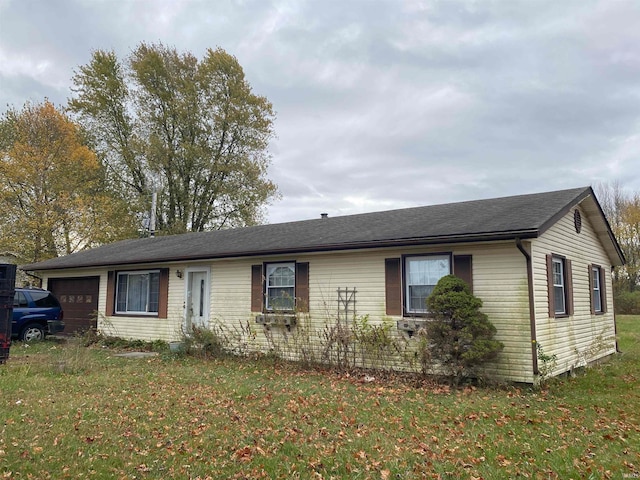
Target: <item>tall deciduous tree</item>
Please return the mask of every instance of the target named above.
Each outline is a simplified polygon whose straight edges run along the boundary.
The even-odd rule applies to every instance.
[[[110,192],[105,182],[104,170],[96,154],[87,146],[81,129],[49,102],[35,105],[27,104],[21,110],[9,109],[0,120],[0,230],[0,251],[14,256],[20,261],[32,262],[74,252],[80,249],[136,235],[134,218],[127,205]]]
[[[626,264],[621,267],[616,267],[614,274],[614,288],[617,292],[628,291],[632,292],[640,289],[640,193],[626,194],[618,182],[611,184],[601,184],[596,187],[597,196],[614,234],[625,256]]]
[[[273,135],[274,111],[266,98],[253,93],[236,58],[221,49],[207,51],[201,61],[190,53],[180,53],[161,44],[141,43],[123,63],[110,51],[95,51],[90,63],[80,67],[73,78],[75,97],[69,101],[71,110],[93,135],[108,164],[111,178],[128,193],[141,212],[148,210],[152,190],[158,192],[157,227],[165,233],[179,233],[253,224],[261,220],[263,208],[276,194],[276,186],[266,177],[269,164],[268,144]]]

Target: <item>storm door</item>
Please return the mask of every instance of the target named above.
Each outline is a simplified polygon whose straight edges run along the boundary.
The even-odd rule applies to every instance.
[[[209,269],[188,269],[186,273],[185,314],[185,323],[186,331],[189,332],[195,327],[208,328],[209,324]]]

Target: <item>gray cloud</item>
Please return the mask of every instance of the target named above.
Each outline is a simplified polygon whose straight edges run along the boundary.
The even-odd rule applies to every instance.
[[[255,92],[269,98],[278,114],[270,175],[280,188],[282,198],[267,209],[270,222],[313,218],[325,211],[332,215],[549,190],[616,180],[631,191],[640,191],[640,87],[637,81],[640,71],[640,4],[634,1],[585,0],[520,2],[428,1],[286,1],[240,0],[227,2],[126,0],[0,0],[0,107],[9,104],[19,108],[26,101],[40,101],[46,96],[59,105],[67,100],[73,69],[89,61],[92,49],[112,49],[123,57],[141,41],[165,43],[201,56],[207,48],[221,47],[238,57]]]

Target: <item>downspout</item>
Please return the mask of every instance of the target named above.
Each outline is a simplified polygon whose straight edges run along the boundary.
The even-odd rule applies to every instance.
[[[611,290],[611,296],[613,307],[614,334],[615,342],[616,353],[622,353],[622,352],[619,347],[618,337],[617,324],[616,312],[615,303],[615,298],[613,294],[613,281],[612,279]],[[612,276],[615,268],[612,264],[611,269]]]
[[[529,304],[530,329],[531,337],[531,349],[533,372],[534,376],[539,374],[537,352],[537,339],[535,319],[534,297],[533,280],[533,273],[531,256],[525,249],[520,238],[516,236],[516,245],[519,250],[524,256],[526,260]]]
[[[27,271],[23,271],[26,275],[33,278],[37,280],[38,286],[38,288],[42,288],[43,283],[43,279],[40,277]]]

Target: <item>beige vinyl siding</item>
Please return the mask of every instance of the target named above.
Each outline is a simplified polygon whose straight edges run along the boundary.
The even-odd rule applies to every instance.
[[[310,313],[332,318],[336,317],[338,313],[338,289],[356,289],[355,308],[357,315],[370,315],[373,319],[380,321],[386,316],[385,309],[384,260],[385,252],[357,253],[334,255],[324,255],[313,258],[309,257],[304,260],[310,262]]]
[[[170,341],[179,337],[183,319],[184,279],[177,276],[176,271],[179,267],[171,266],[169,270],[168,303],[167,319],[150,316],[134,316],[116,315],[99,319],[98,328],[107,334],[129,339],[138,339],[148,341],[159,340]],[[101,278],[100,307],[102,313],[106,308],[106,270]],[[125,266],[110,270],[124,271],[141,269],[139,266],[131,267]],[[145,265],[143,269],[166,268],[166,265]],[[179,269],[184,273],[184,267]],[[103,294],[103,282],[105,286]]]
[[[101,313],[98,324],[99,329],[110,335],[146,340],[173,340],[180,337],[184,316],[186,270],[191,267],[204,266],[210,267],[210,327],[220,329],[244,351],[265,350],[278,347],[282,353],[301,329],[308,329],[308,338],[316,343],[316,354],[321,348],[320,339],[327,326],[334,325],[338,314],[338,289],[355,289],[355,315],[362,317],[368,315],[372,324],[388,323],[396,339],[410,350],[416,347],[418,340],[397,329],[396,322],[401,316],[391,317],[386,315],[385,294],[385,259],[410,254],[451,253],[461,255],[472,255],[474,294],[484,301],[483,309],[497,329],[497,338],[506,345],[498,362],[489,366],[484,373],[488,376],[496,376],[515,381],[526,381],[532,370],[525,259],[512,242],[491,244],[478,244],[353,251],[222,260],[170,266],[168,318],[116,316],[105,317],[106,301],[107,269],[68,272],[69,276],[100,275],[99,309]],[[309,315],[298,315],[302,325],[289,331],[282,327],[272,327],[268,330],[255,322],[256,313],[251,311],[251,265],[284,261],[309,262]],[[401,362],[399,358],[389,362],[398,368],[420,368]],[[183,278],[177,277],[177,270],[183,271]],[[137,269],[124,266],[117,270]]]
[[[81,269],[47,272],[43,274],[44,286],[50,277],[61,278],[69,277],[100,276],[99,288],[97,329],[102,333],[127,339],[138,339],[147,341],[160,340],[171,341],[180,336],[183,314],[184,281],[176,276],[177,267],[171,267],[169,272],[168,309],[167,319],[163,319],[152,316],[126,316],[122,315],[106,316],[107,288],[107,269]],[[137,266],[125,266],[108,269],[120,271],[161,268],[165,268],[167,266],[152,265],[143,267]]]
[[[215,323],[233,333],[238,334],[248,325],[256,337],[249,339],[246,333],[241,334],[248,342],[244,347],[257,349],[276,348],[283,352],[297,332],[279,327],[266,328],[254,322],[257,314],[250,309],[251,265],[272,262],[290,261],[309,262],[309,315],[299,315],[299,319],[310,332],[311,339],[318,342],[327,326],[334,325],[338,315],[338,289],[355,289],[355,316],[362,317],[368,315],[370,323],[379,324],[386,322],[392,325],[392,333],[409,348],[416,348],[418,340],[396,329],[396,323],[401,317],[390,317],[385,314],[384,258],[399,257],[405,254],[451,253],[473,255],[473,271],[474,293],[484,300],[484,310],[498,330],[497,338],[506,345],[499,361],[487,368],[485,374],[520,381],[530,380],[532,369],[526,266],[525,259],[513,242],[490,245],[466,245],[463,250],[458,246],[418,247],[370,251],[311,254],[295,256],[212,261],[212,318]]]
[[[615,352],[615,329],[613,311],[613,296],[611,278],[611,263],[595,234],[586,214],[582,211],[582,228],[580,234],[574,229],[573,209],[540,237],[532,242],[532,253],[534,273],[534,286],[537,339],[546,354],[557,356],[554,374],[565,372]],[[548,318],[547,274],[545,257],[548,253],[564,256],[571,261],[574,305],[574,313],[571,317]],[[590,309],[589,264],[596,264],[602,267],[605,277],[607,310],[606,314],[592,315]]]
[[[211,309],[210,316],[213,322],[218,322],[230,328],[238,327],[248,321],[254,320],[251,311],[251,265],[262,263],[253,259],[217,260],[211,264]]]
[[[520,382],[530,381],[532,373],[531,334],[529,316],[528,287],[525,256],[517,249],[514,241],[510,243],[482,246],[473,252],[474,294],[483,301],[483,311],[496,328],[496,339],[504,343],[504,348],[497,361],[484,369],[487,375]]]
[[[214,277],[225,278],[226,285],[214,284],[214,296],[219,299],[218,305],[214,300],[214,305],[219,318],[227,327],[237,331],[236,325],[248,319],[255,333],[255,346],[264,349],[275,349],[285,356],[291,358],[299,357],[299,348],[294,344],[306,340],[295,336],[304,330],[308,339],[316,344],[310,348],[319,360],[322,348],[321,338],[327,327],[335,325],[338,315],[338,289],[355,289],[355,304],[350,306],[349,315],[349,325],[354,314],[360,317],[369,315],[371,323],[391,322],[395,333],[395,321],[385,315],[384,259],[391,255],[400,255],[400,252],[352,252],[311,254],[281,257],[262,257],[249,260],[219,261],[213,264]],[[255,323],[256,312],[250,312],[251,265],[286,261],[309,262],[309,314],[298,314],[299,327],[295,327],[290,331],[282,327],[267,328]]]
[[[325,254],[225,260],[212,262],[212,316],[215,323],[226,330],[233,336],[249,337],[244,331],[249,326],[254,336],[246,347],[250,349],[263,349],[279,345],[295,334],[281,327],[272,327],[268,330],[255,322],[256,312],[251,312],[251,266],[264,263],[292,261],[301,262],[309,262],[309,315],[298,314],[299,320],[311,329],[310,336],[315,339],[325,326],[335,321],[338,309],[337,288],[356,288],[356,315],[368,314],[382,321],[385,309],[384,300],[384,253],[351,253],[345,254]]]

